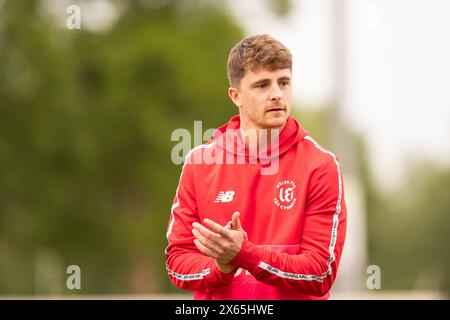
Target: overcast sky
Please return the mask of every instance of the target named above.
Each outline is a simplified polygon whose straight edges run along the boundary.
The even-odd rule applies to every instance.
[[[450,18],[450,0],[339,0],[340,5],[346,2],[346,27],[347,33],[345,82],[347,89],[339,93],[345,118],[354,129],[364,134],[369,144],[371,166],[379,183],[394,186],[402,179],[402,171],[413,158],[424,157],[450,166]],[[294,10],[288,18],[283,20],[277,19],[262,6],[260,0],[229,0],[236,16],[245,27],[247,34],[268,33],[279,39],[292,50],[294,58],[293,80],[294,84],[294,97],[297,106],[306,108],[323,105],[332,98],[335,89],[333,30],[331,21],[333,16],[330,0],[294,0]]]
[[[293,76],[293,91],[295,106],[302,108],[315,108],[325,105],[338,95],[344,118],[351,127],[364,135],[369,145],[370,164],[379,183],[394,186],[401,180],[403,171],[413,158],[427,158],[450,167],[450,0],[292,0],[294,7],[289,17],[281,19],[276,17],[264,6],[265,0],[227,0],[240,24],[244,26],[247,34],[268,33],[282,41],[292,51],[294,59]],[[107,0],[83,2],[83,25],[93,30],[104,29],[113,24],[118,14]],[[345,71],[335,78],[336,52],[332,1],[340,6],[345,5],[345,43],[337,42],[344,48],[346,64]],[[55,17],[64,22],[66,16],[61,14],[70,2],[69,0],[46,0],[46,6]],[[340,89],[340,83],[345,83],[344,90]]]

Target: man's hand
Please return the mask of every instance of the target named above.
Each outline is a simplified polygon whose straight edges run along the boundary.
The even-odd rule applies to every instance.
[[[198,249],[207,256],[214,258],[219,269],[224,272],[231,272],[236,268],[228,264],[238,253],[246,236],[247,236],[240,223],[239,218],[239,213],[235,212],[232,217],[232,220],[224,227],[217,223],[209,219],[204,219],[204,222],[211,230],[200,224],[195,222],[193,224],[194,228],[192,231],[195,237],[194,242]]]

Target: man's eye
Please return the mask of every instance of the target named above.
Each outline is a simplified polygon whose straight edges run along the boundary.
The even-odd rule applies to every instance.
[[[267,86],[267,84],[264,83],[256,85],[257,88],[263,88]]]
[[[285,86],[290,84],[290,82],[288,81],[284,81],[280,83],[282,84],[280,85]]]

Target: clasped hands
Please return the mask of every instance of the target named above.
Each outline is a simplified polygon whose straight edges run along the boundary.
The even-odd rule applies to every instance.
[[[208,256],[214,259],[216,264],[220,271],[227,273],[234,271],[236,267],[230,264],[232,260],[239,252],[242,246],[243,241],[248,238],[246,233],[242,228],[239,217],[239,212],[235,212],[232,216],[231,220],[224,226],[221,225],[209,219],[204,219],[203,222],[209,229],[199,223],[195,222],[193,224],[194,229],[192,231],[195,238],[194,242],[199,251]]]

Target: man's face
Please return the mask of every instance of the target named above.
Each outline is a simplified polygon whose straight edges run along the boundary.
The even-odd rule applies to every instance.
[[[288,69],[280,69],[272,71],[265,68],[260,68],[254,71],[248,70],[242,79],[239,88],[230,88],[229,93],[231,98],[240,109],[241,123],[243,129],[256,128],[254,129],[267,128],[283,128],[291,111],[291,71]]]

